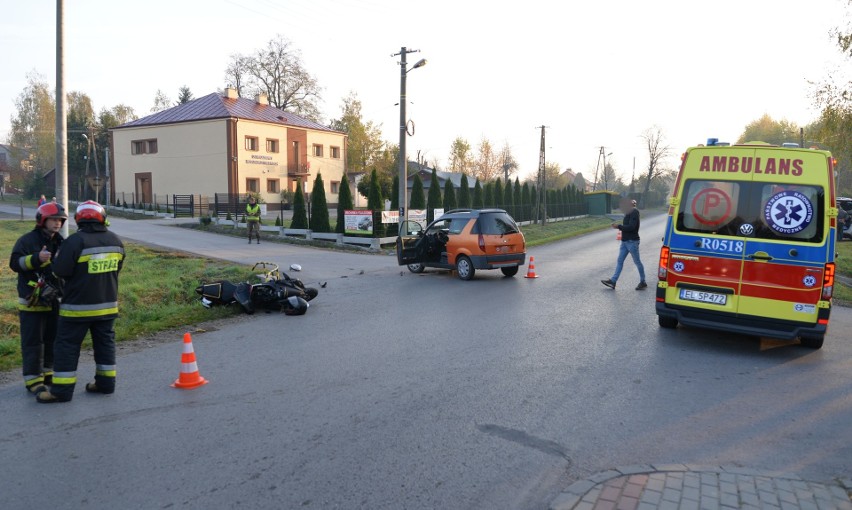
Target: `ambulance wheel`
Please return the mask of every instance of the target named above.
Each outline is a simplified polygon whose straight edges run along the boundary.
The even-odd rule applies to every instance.
[[[820,349],[823,345],[824,340],[824,336],[819,336],[809,337],[803,336],[799,338],[802,346],[813,349]]]
[[[668,329],[672,329],[676,328],[678,324],[678,319],[670,317],[658,316],[658,322],[660,327]]]
[[[407,266],[410,272],[417,274],[421,273],[424,271],[425,267],[423,264],[419,263],[414,263],[416,264],[410,264]]]

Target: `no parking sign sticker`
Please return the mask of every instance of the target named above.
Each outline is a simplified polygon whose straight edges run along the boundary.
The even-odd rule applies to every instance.
[[[696,194],[691,203],[691,209],[693,217],[700,223],[709,226],[717,226],[726,222],[731,217],[732,203],[730,196],[722,190],[717,188],[706,188]]]
[[[764,220],[771,229],[781,234],[790,235],[798,233],[808,227],[813,219],[813,204],[806,196],[799,192],[790,190],[777,193],[766,202],[764,209]]]

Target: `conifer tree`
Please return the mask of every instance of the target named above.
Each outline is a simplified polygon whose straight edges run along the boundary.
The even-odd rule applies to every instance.
[[[483,203],[484,207],[488,208],[493,207],[493,186],[491,182],[486,182],[483,187]]]
[[[371,173],[371,179],[368,200],[368,208],[372,211],[373,231],[373,237],[379,238],[383,236],[384,231],[382,221],[383,200],[377,177],[376,169],[374,167]]]
[[[335,229],[335,233],[345,233],[345,211],[353,209],[354,205],[352,193],[349,186],[349,182],[346,173],[344,173],[340,185],[340,191],[338,199],[337,214],[337,221]]]
[[[513,201],[512,199],[513,207],[513,218],[516,215],[521,216],[522,212],[521,185],[517,176],[513,188]]]
[[[531,202],[530,187],[528,182],[524,182],[521,193],[521,201],[522,213],[521,215],[522,221],[527,221],[531,219]]]
[[[445,183],[444,189],[443,206],[445,212],[455,209],[457,207],[455,194],[454,187],[452,183],[451,179],[447,179]]]
[[[442,200],[440,186],[436,171],[433,167],[432,171],[427,203],[427,223],[431,223],[434,219],[434,209],[442,207]]]
[[[460,184],[458,196],[458,207],[460,208],[471,209],[471,197],[467,175],[463,173],[460,180]]]
[[[514,217],[515,213],[514,209],[513,190],[511,181],[507,177],[503,197],[504,195],[503,202],[504,208],[510,215]]]
[[[476,209],[480,209],[484,208],[484,196],[482,187],[480,182],[477,177],[475,183],[472,200],[472,208]]]
[[[324,189],[324,183],[320,173],[318,173],[313,186],[313,190],[311,194],[311,206],[312,214],[309,223],[309,228],[314,232],[332,232],[330,221],[327,202]]]
[[[409,210],[421,210],[426,208],[426,199],[423,184],[419,174],[415,174],[413,179]]]
[[[504,198],[503,187],[501,179],[497,178],[493,185],[493,207],[503,208],[504,204],[503,205]]]
[[[293,216],[290,228],[295,229],[308,229],[308,224],[304,195],[302,191],[302,184],[300,179],[297,184],[293,202]]]

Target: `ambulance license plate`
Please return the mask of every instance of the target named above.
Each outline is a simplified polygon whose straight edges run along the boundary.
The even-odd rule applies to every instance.
[[[705,303],[721,305],[725,305],[727,296],[724,294],[700,291],[689,289],[680,289],[680,299]]]

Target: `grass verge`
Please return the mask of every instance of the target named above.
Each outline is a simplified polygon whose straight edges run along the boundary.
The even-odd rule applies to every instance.
[[[237,282],[250,280],[252,274],[249,267],[222,261],[155,249],[132,243],[126,243],[127,258],[119,278],[119,297],[120,317],[115,323],[117,342],[137,339],[162,331],[233,316],[240,313],[240,309],[227,307],[202,308],[194,288],[202,281],[225,279]],[[0,288],[5,289],[0,304],[0,372],[21,365],[19,322],[17,307],[17,275],[5,263],[0,273]],[[0,245],[7,247],[7,258],[18,237],[33,228],[33,221],[3,220],[0,224]],[[88,337],[83,346],[91,345]]]

